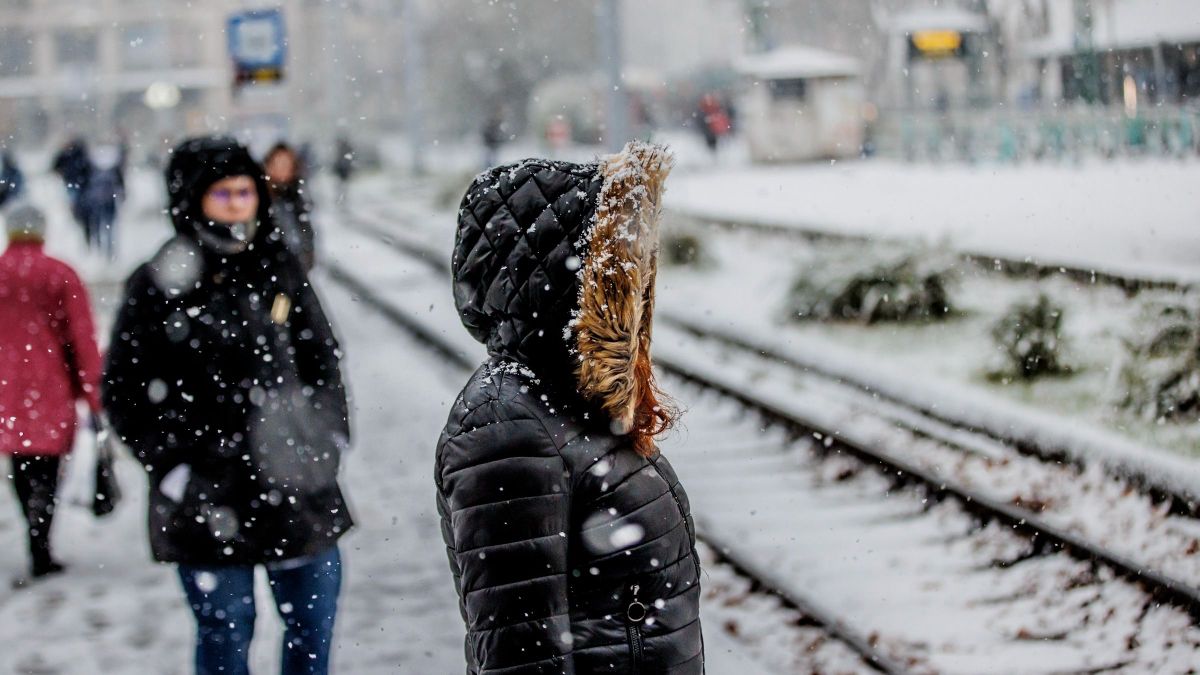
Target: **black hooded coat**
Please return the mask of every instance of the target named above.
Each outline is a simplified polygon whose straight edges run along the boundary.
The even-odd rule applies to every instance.
[[[442,530],[466,628],[465,650],[468,674],[703,673],[703,648],[699,616],[700,572],[688,499],[665,456],[639,456],[624,429],[637,400],[633,365],[638,349],[648,349],[661,182],[669,169],[669,157],[657,145],[635,144],[595,165],[533,160],[489,170],[477,178],[462,201],[452,264],[456,305],[466,329],[489,348],[490,359],[475,372],[454,404],[437,450],[435,477]]]
[[[288,457],[296,445],[339,449],[321,456],[335,468],[341,448],[349,442],[347,400],[340,373],[338,344],[320,303],[296,257],[286,249],[269,216],[270,198],[262,169],[236,140],[204,137],[184,142],[175,150],[166,174],[170,211],[177,235],[130,276],[114,328],[103,381],[103,401],[113,427],[149,473],[149,539],[155,560],[200,565],[256,564],[302,557],[325,551],[353,525],[336,478],[323,482],[276,479],[272,457]],[[215,181],[237,174],[254,177],[259,197],[259,228],[246,251],[228,256],[201,244],[196,231],[203,220],[200,199]],[[267,415],[274,402],[289,401],[286,414]]]

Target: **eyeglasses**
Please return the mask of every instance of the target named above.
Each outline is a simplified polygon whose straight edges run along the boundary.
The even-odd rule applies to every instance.
[[[219,202],[229,203],[235,199],[242,201],[247,201],[256,195],[256,190],[251,188],[243,188],[235,190],[222,188],[213,190],[208,195]]]

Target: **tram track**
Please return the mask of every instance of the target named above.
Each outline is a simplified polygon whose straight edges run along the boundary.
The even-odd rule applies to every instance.
[[[655,359],[661,370],[682,382],[688,382],[705,391],[715,392],[760,415],[767,425],[787,429],[792,440],[800,439],[816,447],[817,453],[826,456],[850,456],[865,466],[875,466],[886,479],[899,485],[916,486],[934,501],[949,501],[980,524],[995,523],[1030,545],[1016,555],[990,561],[998,568],[1016,566],[1028,560],[1061,553],[1092,567],[1098,578],[1108,576],[1128,582],[1145,592],[1145,612],[1161,603],[1189,612],[1192,620],[1200,619],[1200,595],[1194,585],[1157,571],[1042,518],[1033,510],[1009,503],[932,470],[843,429],[829,427],[825,420],[807,417],[778,397],[766,396],[723,375],[719,366],[697,367],[697,361],[678,357],[660,348]],[[822,609],[822,604],[796,593],[796,587],[760,561],[715,534],[699,519],[702,534],[718,557],[770,593],[848,645],[883,672],[937,672],[922,666],[922,658],[894,644],[885,647],[877,634],[861,630],[835,612]],[[351,227],[419,261],[433,273],[443,275],[449,271],[445,259],[413,238],[404,238],[403,245],[396,245],[398,238],[369,223],[357,223]],[[369,303],[373,296],[383,312],[404,315],[347,271],[334,267],[330,275]],[[472,368],[475,362],[436,331],[425,329],[421,339],[435,345],[443,355],[454,354],[458,365]],[[410,316],[393,322],[403,325],[410,323],[420,331],[421,321]]]
[[[717,564],[724,565],[749,582],[749,592],[772,597],[785,609],[798,613],[793,622],[800,627],[814,627],[844,644],[862,658],[863,664],[870,670],[891,675],[909,671],[872,645],[869,637],[856,633],[835,616],[819,608],[811,601],[774,583],[751,559],[740,554],[723,540],[702,532],[696,535],[705,548],[705,552]],[[468,374],[478,366],[478,362],[416,317],[382,298],[372,287],[337,263],[324,263],[323,268],[328,277],[395,326],[404,331],[448,361],[452,365]]]

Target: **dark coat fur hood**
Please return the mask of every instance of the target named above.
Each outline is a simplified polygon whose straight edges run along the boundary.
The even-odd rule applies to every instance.
[[[702,673],[703,649],[699,618],[699,567],[688,498],[665,457],[636,452],[628,430],[641,396],[635,366],[649,348],[659,204],[671,157],[659,146],[633,142],[622,152],[587,165],[533,159],[484,172],[464,197],[453,261],[455,299],[465,328],[488,347],[490,358],[472,377],[454,404],[438,447],[435,475],[443,533],[467,631],[465,646],[468,674],[589,673]]]

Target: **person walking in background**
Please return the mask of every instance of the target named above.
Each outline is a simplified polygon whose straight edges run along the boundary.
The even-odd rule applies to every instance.
[[[332,166],[333,173],[339,181],[337,198],[337,202],[344,207],[347,202],[347,195],[349,183],[356,170],[355,156],[353,147],[348,139],[343,136],[338,138],[335,144],[335,159]]]
[[[306,186],[306,168],[301,161],[299,154],[286,143],[278,143],[267,152],[264,163],[272,198],[272,213],[286,245],[300,260],[306,272],[310,272],[315,264],[315,234],[311,218],[312,206]]]
[[[0,153],[0,209],[12,202],[24,192],[24,175],[8,150],[4,149]]]
[[[338,344],[320,303],[296,257],[287,248],[270,215],[270,192],[262,169],[236,140],[219,137],[189,139],[174,149],[166,174],[169,208],[176,234],[153,259],[132,273],[117,316],[103,380],[103,398],[112,426],[149,473],[149,539],[155,560],[177,564],[178,575],[197,624],[195,666],[197,674],[245,675],[255,618],[254,567],[264,564],[285,630],[281,657],[285,675],[327,673],[341,579],[339,540],[354,524],[336,477],[341,453],[349,443],[348,405],[340,371]]]
[[[91,166],[86,141],[81,137],[74,137],[63,147],[55,157],[52,164],[53,171],[58,174],[63,182],[72,214],[90,244],[91,242],[86,221],[81,209],[81,195],[89,177]]]
[[[499,149],[506,139],[506,135],[503,108],[496,106],[488,116],[482,129],[481,138],[484,148],[484,168],[491,167],[496,163]]]
[[[653,380],[650,347],[661,196],[672,159],[662,147],[638,142],[592,165],[533,159],[492,169],[478,176],[462,200],[452,263],[455,301],[461,320],[471,335],[488,346],[489,359],[472,376],[453,406],[436,451],[435,480],[441,525],[466,630],[467,673],[702,673],[704,656],[699,618],[700,568],[688,499],[668,461],[658,452],[654,438],[672,426],[675,415]]]
[[[55,511],[61,459],[72,450],[76,428],[76,400],[85,400],[92,413],[93,425],[99,425],[99,381],[101,361],[94,334],[93,319],[86,289],[75,272],[66,264],[43,253],[46,222],[42,212],[30,204],[20,204],[8,212],[5,222],[9,245],[0,259],[0,452],[10,456],[12,482],[27,524],[31,578],[39,578],[64,570],[52,553],[50,534]]]
[[[89,166],[87,177],[78,196],[79,204],[78,209],[83,219],[90,249],[102,252],[110,261],[116,257],[116,227],[119,205],[125,198],[125,185],[123,169],[124,159],[121,149],[115,145],[98,145],[88,155]]]
[[[699,105],[698,116],[703,137],[709,150],[715,157],[719,149],[720,143],[732,131],[732,120],[729,113],[716,94],[706,93],[701,98]]]

